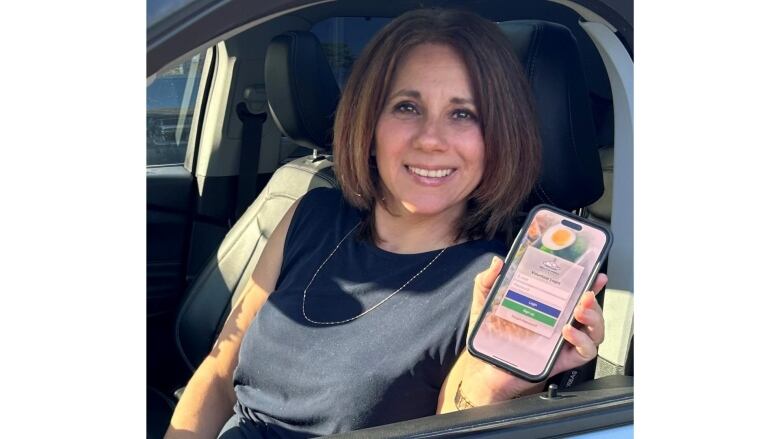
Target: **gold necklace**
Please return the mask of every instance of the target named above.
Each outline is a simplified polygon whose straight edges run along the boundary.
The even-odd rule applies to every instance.
[[[361,223],[358,223],[345,235],[317,269],[303,292],[302,309],[303,315],[306,320],[311,323],[321,325],[334,325],[349,322],[365,315],[374,310],[400,291],[421,274],[431,265],[436,261],[447,248],[446,247],[439,251],[435,257],[424,267],[414,275],[405,283],[399,288],[379,302],[365,311],[351,318],[343,320],[330,322],[324,321],[316,321],[308,317],[305,310],[306,293],[320,271],[338,249],[343,242]]]

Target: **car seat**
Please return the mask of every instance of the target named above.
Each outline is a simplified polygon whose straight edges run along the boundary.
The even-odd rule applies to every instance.
[[[565,26],[554,23],[536,20],[517,20],[499,23],[499,27],[510,40],[515,52],[522,64],[531,87],[537,115],[542,146],[542,168],[541,175],[525,205],[527,209],[539,203],[546,203],[570,211],[584,207],[599,199],[604,190],[597,146],[593,115],[578,48],[574,35]]]
[[[184,362],[192,373],[210,351],[233,305],[249,279],[271,233],[291,205],[306,192],[317,187],[336,187],[336,181],[328,155],[331,151],[333,119],[340,92],[319,42],[313,34],[306,32],[289,32],[273,38],[267,49],[265,63],[265,79],[269,110],[275,122],[285,136],[299,146],[311,149],[312,154],[289,161],[276,170],[262,191],[229,231],[215,253],[192,283],[178,312],[175,327],[175,341]],[[158,438],[163,436],[182,388],[171,394],[152,388],[147,388],[147,437]]]
[[[603,192],[602,176],[587,89],[574,36],[567,27],[542,21],[520,20],[500,24],[525,68],[535,100],[541,135],[543,164],[541,175],[523,209],[543,202],[568,210],[581,208],[595,202]],[[289,206],[309,189],[321,186],[335,186],[336,182],[330,169],[332,163],[326,158],[312,156],[294,160],[276,171],[266,187],[229,232],[216,253],[193,283],[179,312],[176,327],[177,344],[184,360],[193,371],[210,350],[234,301],[248,279],[271,232]],[[272,116],[283,133],[299,145],[325,152],[329,151],[333,117],[338,97],[338,87],[317,38],[309,32],[293,31],[273,38],[266,55],[266,87]],[[159,410],[163,410],[159,392],[148,391],[148,411],[154,401]],[[154,420],[170,417],[172,410],[166,415],[155,415]],[[175,402],[169,397],[169,407]]]

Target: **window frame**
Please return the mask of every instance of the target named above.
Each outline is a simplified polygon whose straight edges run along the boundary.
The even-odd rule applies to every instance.
[[[191,173],[199,141],[202,123],[202,111],[206,103],[206,95],[209,88],[215,59],[213,47],[209,47],[190,56],[182,58],[177,62],[170,64],[171,68],[190,62],[197,56],[201,56],[200,65],[188,72],[182,96],[179,100],[179,105],[174,136],[178,148],[183,147],[184,150],[180,160],[169,163],[149,163],[149,129],[147,125],[147,160],[146,167],[156,169],[168,167],[183,167]],[[186,102],[193,102],[191,106],[192,111],[189,130],[186,134],[186,143],[183,142],[185,120],[190,112],[190,105],[182,105]],[[158,78],[154,75],[147,80],[147,93],[150,85]],[[150,113],[147,106],[147,118]]]

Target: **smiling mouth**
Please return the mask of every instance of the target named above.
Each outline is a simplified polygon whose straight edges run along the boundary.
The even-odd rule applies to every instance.
[[[446,168],[431,170],[433,169],[425,169],[412,166],[409,165],[405,165],[406,169],[411,173],[415,175],[427,178],[443,178],[448,176],[455,172],[455,168]]]

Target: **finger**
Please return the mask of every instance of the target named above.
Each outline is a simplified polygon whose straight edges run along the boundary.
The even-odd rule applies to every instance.
[[[599,273],[596,278],[592,286],[591,291],[595,292],[597,294],[601,292],[605,286],[608,280],[608,279],[607,275],[603,273]]]
[[[493,256],[490,267],[477,275],[475,278],[475,282],[473,294],[472,303],[469,320],[469,332],[473,328],[479,315],[483,309],[489,292],[500,272],[504,262],[499,257]]]
[[[574,312],[574,316],[575,320],[585,326],[603,326],[604,321],[603,316],[599,309],[586,307],[581,304],[575,308]]]
[[[597,347],[591,338],[586,334],[570,325],[566,325],[562,332],[564,339],[573,345],[577,353],[581,356],[584,361],[589,361],[597,356]]]
[[[585,327],[594,342],[598,345],[603,342],[605,334],[603,314],[601,307],[596,300],[595,295],[591,290],[583,294],[583,295],[574,311],[574,319]]]
[[[498,276],[503,266],[503,262],[499,257],[494,256],[488,269],[478,274],[475,280],[475,291],[479,291],[483,297],[485,295],[489,292]]]
[[[594,292],[592,291],[588,291],[582,294],[576,309],[580,309],[591,309],[599,314],[603,313],[601,306],[599,305]]]
[[[580,304],[575,310],[574,314],[575,320],[583,325],[587,333],[597,346],[603,342],[605,333],[603,315],[596,309],[584,307]]]

